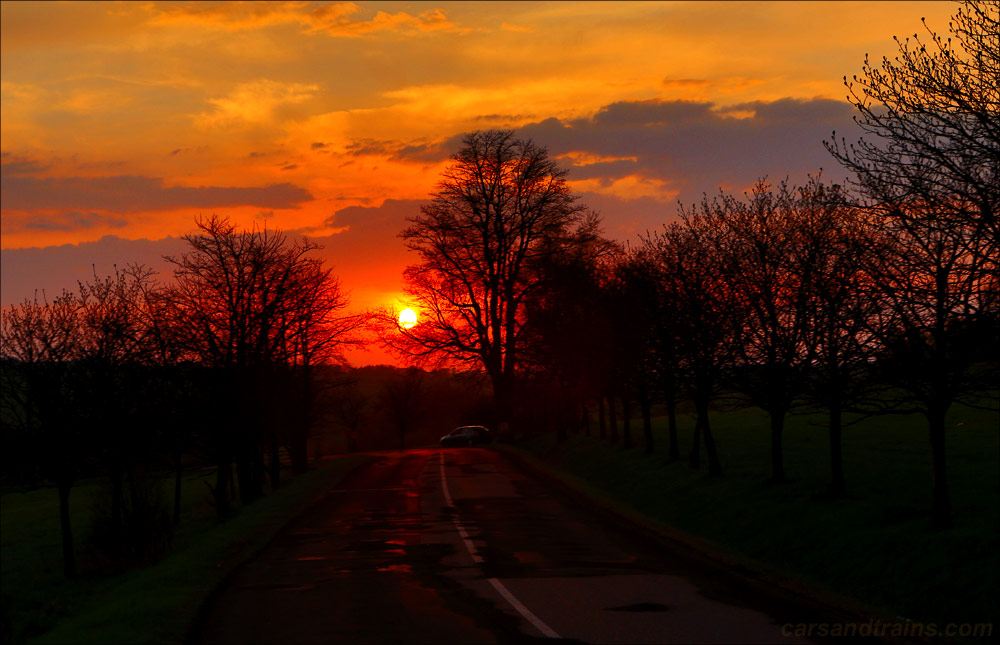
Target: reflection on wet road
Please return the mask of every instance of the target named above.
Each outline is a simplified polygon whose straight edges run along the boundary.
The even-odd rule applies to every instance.
[[[780,636],[781,623],[802,621],[809,611],[778,595],[765,594],[719,567],[692,561],[579,508],[509,462],[502,454],[482,447],[384,453],[283,531],[261,554],[238,570],[207,611],[200,635],[201,642],[414,642],[441,643],[520,642],[558,638],[599,643],[795,642]]]

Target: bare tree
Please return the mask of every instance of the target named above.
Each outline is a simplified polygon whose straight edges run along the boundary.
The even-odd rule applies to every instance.
[[[606,285],[606,303],[610,312],[613,334],[613,369],[617,378],[618,390],[623,412],[623,444],[625,448],[632,448],[631,423],[633,399],[639,402],[642,421],[644,451],[648,454],[653,453],[652,416],[652,395],[657,373],[657,358],[655,352],[655,321],[658,314],[659,286],[653,265],[639,253],[632,251],[620,257],[613,270],[612,280]]]
[[[815,358],[817,342],[815,332],[816,286],[820,277],[823,238],[815,232],[827,226],[830,209],[836,206],[824,198],[825,188],[814,178],[801,190],[782,181],[776,188],[760,180],[743,200],[724,193],[712,201],[703,200],[698,212],[706,227],[720,233],[711,237],[721,262],[720,278],[725,281],[732,307],[742,317],[740,326],[733,326],[734,362],[731,374],[732,384],[753,403],[767,412],[770,420],[772,481],[785,481],[782,441],[785,418],[800,395]]]
[[[288,302],[282,315],[281,336],[283,343],[280,354],[284,357],[280,364],[288,373],[286,379],[292,386],[288,396],[289,409],[295,412],[291,418],[284,418],[282,440],[288,451],[293,471],[300,474],[307,469],[307,447],[310,430],[321,415],[322,396],[329,386],[323,384],[316,371],[320,366],[346,363],[343,353],[345,347],[360,344],[360,338],[356,333],[365,321],[364,316],[347,314],[348,299],[333,271],[316,258],[305,258],[294,271],[288,291]]]
[[[46,476],[56,483],[58,493],[64,576],[76,576],[76,562],[69,503],[78,468],[85,457],[85,444],[76,417],[78,366],[76,362],[81,344],[77,296],[68,291],[51,301],[37,298],[12,306],[5,311],[0,326],[0,350],[4,363],[3,403],[5,420],[10,420],[28,439],[25,443],[33,448]]]
[[[564,439],[568,429],[577,429],[585,416],[587,403],[604,397],[609,373],[613,370],[614,346],[613,312],[606,305],[606,283],[621,250],[618,245],[602,237],[596,227],[578,235],[574,244],[561,253],[551,255],[536,264],[536,285],[526,302],[525,351],[522,361],[525,371],[530,371],[536,381],[549,381],[551,393],[546,405],[548,413],[560,412],[553,421],[559,440]]]
[[[847,492],[843,466],[843,440],[844,414],[849,408],[857,411],[872,404],[871,396],[876,392],[871,376],[871,365],[880,348],[877,330],[883,317],[883,300],[870,279],[870,269],[877,256],[879,233],[864,211],[848,206],[846,193],[837,186],[827,187],[817,186],[822,192],[812,198],[829,203],[824,216],[810,232],[815,238],[812,244],[817,253],[813,329],[816,353],[807,394],[812,401],[827,411],[831,474],[829,493],[832,497],[841,497]]]
[[[882,244],[866,270],[885,305],[880,323],[872,328],[885,351],[881,360],[883,375],[904,395],[889,403],[897,411],[920,413],[927,419],[933,466],[932,517],[936,526],[946,527],[951,525],[951,509],[947,481],[945,437],[945,414],[955,402],[978,405],[983,393],[996,383],[998,373],[995,356],[991,361],[988,348],[995,347],[1000,317],[1000,294],[996,273],[996,254],[971,252],[968,228],[939,226],[912,204],[905,209],[884,216]]]
[[[976,238],[985,233],[995,244],[1000,237],[998,214],[1000,207],[1000,35],[1000,6],[999,2],[963,1],[949,26],[952,36],[944,38],[925,25],[928,35],[926,42],[917,35],[901,40],[897,37],[898,53],[892,58],[885,57],[877,67],[866,56],[861,75],[844,80],[849,99],[859,111],[855,118],[865,137],[852,144],[834,137],[825,144],[835,158],[854,173],[862,193],[888,210],[905,209],[908,204],[919,204],[919,210],[942,224],[961,226]]]
[[[86,404],[78,422],[86,427],[89,438],[101,451],[111,481],[109,517],[101,518],[109,523],[101,526],[105,547],[113,557],[121,556],[125,547],[137,549],[136,556],[149,555],[148,549],[166,542],[162,528],[151,525],[158,520],[149,506],[153,493],[142,466],[157,448],[156,428],[145,423],[150,417],[147,411],[154,403],[156,387],[151,366],[160,349],[154,339],[155,324],[152,313],[146,310],[150,293],[156,289],[153,270],[133,264],[122,271],[116,267],[113,274],[101,277],[95,273],[91,280],[79,283],[78,319],[80,340],[77,358],[85,376],[79,384],[78,395]]]
[[[865,138],[853,144],[833,138],[826,147],[854,176],[865,207],[880,218],[885,241],[882,254],[871,270],[887,302],[891,323],[883,342],[893,349],[900,384],[910,393],[911,408],[927,418],[933,459],[932,516],[936,525],[950,526],[951,512],[947,481],[944,418],[949,407],[980,387],[975,383],[983,371],[970,369],[977,356],[970,346],[970,335],[987,337],[995,330],[1000,298],[1000,253],[997,214],[1000,200],[1000,2],[964,2],[951,23],[952,38],[944,38],[929,30],[929,39],[898,40],[898,54],[876,66],[865,60],[861,76],[845,82]]]
[[[278,462],[279,428],[275,427],[276,418],[259,407],[268,400],[264,383],[276,377],[289,378],[293,370],[308,381],[286,391],[299,399],[285,402],[304,414],[296,421],[294,431],[285,435],[297,469],[304,469],[308,421],[315,398],[311,383],[311,369],[318,363],[337,359],[341,344],[352,341],[351,333],[362,321],[341,313],[347,302],[331,272],[308,254],[318,246],[305,240],[291,244],[283,233],[264,230],[240,231],[227,220],[215,216],[196,220],[200,233],[184,237],[192,249],[180,257],[167,259],[175,265],[175,284],[166,292],[181,356],[217,370],[216,399],[225,411],[213,444],[219,469],[215,491],[218,513],[228,512],[232,462],[236,462],[241,499],[248,502],[262,494],[265,449],[270,452],[273,482]]]
[[[657,265],[665,312],[670,318],[670,325],[661,325],[660,333],[671,335],[660,344],[670,348],[676,367],[668,365],[664,369],[676,369],[680,376],[680,384],[695,405],[696,421],[690,461],[694,467],[700,466],[700,444],[704,441],[710,474],[721,474],[722,470],[711,429],[709,414],[711,403],[719,396],[723,378],[730,363],[733,350],[733,324],[738,314],[722,274],[723,267],[722,258],[717,249],[723,245],[713,237],[725,234],[725,229],[713,227],[703,213],[694,208],[685,211],[682,207],[682,221],[666,227],[662,233],[650,235],[645,241],[646,252]],[[711,207],[706,200],[702,205],[703,209]]]
[[[406,270],[406,291],[426,317],[421,323],[388,339],[389,343],[410,357],[423,357],[484,371],[492,382],[498,422],[509,422],[513,403],[513,384],[519,361],[524,352],[524,304],[533,287],[533,264],[565,247],[574,226],[582,221],[584,211],[566,186],[564,171],[533,141],[516,139],[514,132],[493,130],[470,133],[444,173],[431,202],[409,221],[409,225],[400,235],[421,260]]]

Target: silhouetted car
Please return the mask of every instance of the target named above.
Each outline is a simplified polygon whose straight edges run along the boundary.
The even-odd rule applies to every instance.
[[[457,428],[449,434],[442,437],[440,440],[441,446],[469,446],[477,444],[490,444],[493,440],[492,435],[488,429],[482,426],[462,426]]]

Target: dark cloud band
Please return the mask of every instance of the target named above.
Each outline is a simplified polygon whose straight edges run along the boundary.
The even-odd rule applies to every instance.
[[[167,187],[161,178],[127,175],[104,177],[35,177],[4,172],[0,182],[4,210],[28,211],[35,210],[124,213],[171,210],[181,208],[214,208],[238,206],[251,206],[274,209],[296,208],[314,198],[307,190],[287,182],[260,187],[181,186]]]

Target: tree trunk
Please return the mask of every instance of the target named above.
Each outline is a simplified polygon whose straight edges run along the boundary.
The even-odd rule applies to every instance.
[[[289,442],[288,451],[293,472],[297,475],[307,472],[309,468],[308,443],[308,426],[298,428],[294,433],[293,436]]]
[[[238,449],[236,456],[236,472],[240,501],[245,504],[251,503],[263,496],[263,478],[266,471],[263,461],[263,451],[264,447],[262,433],[263,429],[259,418],[254,418],[251,413],[245,414],[245,420],[236,430]]]
[[[558,403],[555,405],[556,411],[555,425],[557,438],[557,442],[561,443],[565,441],[568,435],[567,427],[573,414],[568,413],[569,405],[565,396],[557,396]]]
[[[174,509],[173,518],[173,523],[175,527],[179,525],[180,519],[181,498],[183,469],[182,466],[182,453],[178,448],[174,453],[175,465]]]
[[[835,398],[830,407],[829,416],[829,432],[831,467],[831,476],[830,495],[834,497],[843,497],[846,493],[846,484],[843,470],[842,447],[842,408],[839,398]]]
[[[678,433],[676,414],[676,395],[672,388],[669,388],[666,394],[666,403],[669,441],[668,456],[670,461],[680,460],[679,450]]]
[[[617,412],[614,391],[612,390],[608,396],[610,434],[609,438],[612,443],[617,443],[618,439],[618,431]]]
[[[239,497],[242,504],[247,504],[257,498],[252,481],[254,467],[252,455],[246,454],[245,448],[236,457],[236,475],[238,479],[238,487]]]
[[[271,427],[268,432],[270,443],[270,469],[269,476],[271,480],[272,491],[280,486],[280,471],[281,467],[280,446],[277,430],[275,427]]]
[[[631,397],[628,387],[624,387],[621,392],[621,396],[623,417],[623,444],[626,449],[632,449],[631,428]]]
[[[707,400],[701,399],[696,401],[696,407],[698,422],[704,439],[710,475],[718,476],[722,476],[722,468],[718,457],[713,435],[711,434],[709,415],[709,405]]]
[[[72,481],[68,479],[60,479],[58,486],[60,523],[62,541],[63,563],[64,577],[73,579],[76,575],[76,565],[70,514],[69,509],[69,500],[72,487]]]
[[[932,489],[932,522],[935,528],[943,529],[950,528],[953,524],[947,480],[946,463],[945,428],[945,410],[930,406],[927,415],[932,453],[933,472]]]
[[[495,427],[500,434],[504,434],[503,429],[506,428],[507,440],[513,440],[515,434],[512,423],[513,407],[513,381],[505,374],[492,374],[491,379],[493,387],[494,401]]]
[[[112,556],[116,558],[120,557],[123,538],[123,514],[124,476],[121,464],[115,459],[110,466],[111,496],[111,546]]]
[[[297,475],[307,472],[309,467],[308,441],[314,413],[315,403],[315,395],[313,389],[312,370],[309,364],[304,366],[302,388],[302,409],[299,414],[293,415],[297,420],[293,425],[291,435],[288,444],[288,451],[293,472]]]
[[[783,457],[782,436],[785,417],[785,410],[770,410],[771,450],[772,474],[771,481],[777,483],[786,481],[783,465]]]
[[[253,470],[253,482],[252,499],[258,499],[264,496],[263,486],[265,478],[267,475],[267,468],[265,462],[265,451],[264,438],[258,433],[258,438],[253,449],[252,458]]]
[[[696,421],[694,431],[693,441],[691,450],[689,454],[689,463],[692,467],[696,468],[700,467],[700,450],[701,438],[702,420],[700,416],[696,416]]]
[[[598,398],[599,408],[599,436],[601,440],[607,440],[607,424],[605,404],[605,400],[603,396]]]
[[[652,416],[651,403],[648,391],[644,387],[640,391],[640,405],[643,424],[644,450],[646,454],[652,454],[654,451],[654,443],[652,429]]]
[[[263,443],[261,410],[260,405],[262,397],[254,395],[257,384],[250,371],[242,371],[240,380],[241,390],[237,396],[237,403],[240,407],[233,419],[228,422],[234,424],[228,436],[234,439],[236,469],[239,497],[243,504],[251,503],[262,496],[262,477],[264,473],[262,454]]]

